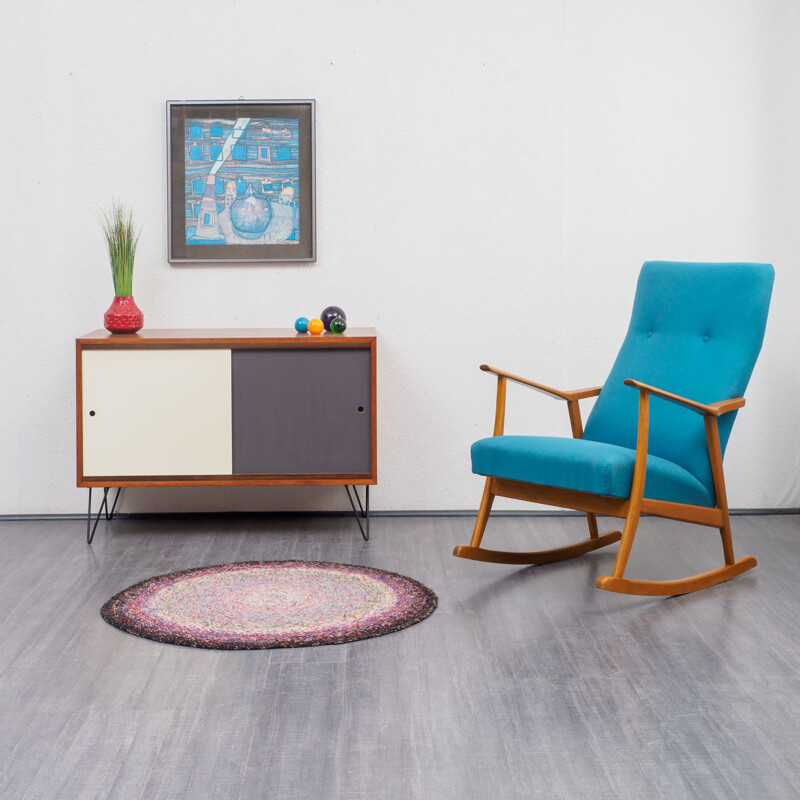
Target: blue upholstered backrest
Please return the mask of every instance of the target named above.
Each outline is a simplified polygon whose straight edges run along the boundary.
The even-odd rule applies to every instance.
[[[762,344],[775,270],[769,264],[646,262],[640,273],[628,332],[609,376],[588,419],[584,438],[636,448],[639,391],[623,384],[628,377],[703,403],[743,396]],[[659,398],[651,397],[648,452],[683,466],[706,486],[712,499],[714,494],[702,416]],[[719,418],[720,440],[724,452],[736,411]]]

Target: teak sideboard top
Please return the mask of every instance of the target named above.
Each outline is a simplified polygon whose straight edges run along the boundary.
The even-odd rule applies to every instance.
[[[372,328],[349,328],[342,334],[300,334],[289,328],[266,328],[262,329],[143,329],[137,334],[112,334],[103,329],[90,332],[78,338],[75,344],[85,347],[139,347],[178,346],[183,347],[195,345],[205,347],[244,347],[267,348],[274,346],[281,347],[368,347],[376,340],[376,331]]]

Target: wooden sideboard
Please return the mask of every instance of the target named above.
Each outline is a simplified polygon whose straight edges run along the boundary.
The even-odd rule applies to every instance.
[[[376,334],[372,328],[356,328],[339,335],[296,334],[292,329],[144,330],[132,335],[113,335],[101,329],[76,339],[77,437],[77,486],[90,489],[89,516],[91,521],[91,488],[103,488],[106,517],[110,517],[107,499],[109,487],[178,486],[345,485],[354,511],[359,516],[350,493],[351,485],[363,518],[368,522],[368,489],[377,482],[376,423]],[[355,486],[366,486],[366,506],[361,504]]]

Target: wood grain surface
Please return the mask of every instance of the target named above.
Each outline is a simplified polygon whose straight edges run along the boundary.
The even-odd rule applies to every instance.
[[[120,518],[100,524],[93,547],[85,546],[83,521],[0,522],[0,616],[4,641],[0,653],[0,797],[17,800],[117,798],[151,800],[279,798],[289,800],[507,800],[599,798],[634,800],[793,800],[800,795],[800,681],[799,517],[733,517],[737,549],[757,555],[760,567],[713,589],[663,601],[595,590],[594,581],[613,568],[616,545],[555,565],[521,568],[451,558],[452,545],[468,540],[473,518],[374,518],[370,543],[363,542],[350,518],[200,515],[186,518]],[[145,641],[110,627],[98,615],[102,602],[135,581],[169,571],[236,560],[289,558],[358,563],[408,574],[437,591],[440,607],[428,620],[399,633],[346,645],[290,650],[231,652],[195,650]],[[645,516],[625,575],[668,580],[720,564],[719,531]],[[582,517],[493,517],[488,526],[492,543],[508,551],[552,547],[586,535]]]

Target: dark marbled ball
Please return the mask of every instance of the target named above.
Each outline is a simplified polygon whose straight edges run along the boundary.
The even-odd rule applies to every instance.
[[[333,319],[339,317],[346,322],[346,314],[340,307],[334,306],[327,306],[322,312],[320,316],[326,331],[332,330],[330,326]]]

